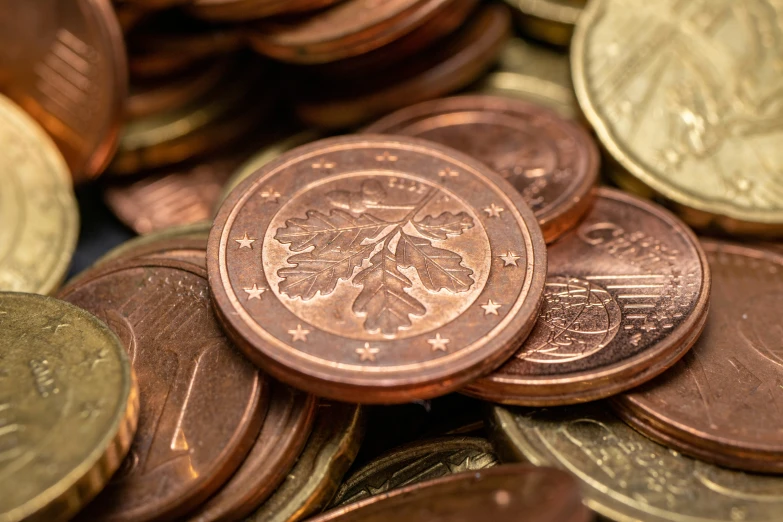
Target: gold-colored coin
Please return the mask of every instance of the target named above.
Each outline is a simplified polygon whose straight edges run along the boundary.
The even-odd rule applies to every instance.
[[[78,233],[78,211],[71,185],[71,176],[65,161],[52,140],[38,124],[9,99],[0,94],[0,141],[2,148],[0,163],[3,173],[0,189],[0,290],[47,294],[53,292],[62,282],[74,252]]]
[[[246,518],[246,522],[296,522],[315,512],[322,510],[338,488],[341,480],[357,455],[364,432],[364,414],[361,406],[327,401],[323,401],[319,405],[314,428],[296,464],[284,481],[267,501],[254,513]]]
[[[341,486],[331,503],[330,508],[348,504],[401,487],[457,473],[480,470],[495,466],[498,462],[491,445],[487,440],[479,437],[450,436],[416,442],[396,449],[372,461],[352,474]]]
[[[0,298],[0,522],[66,520],[96,495],[118,467],[129,448],[136,427],[138,412],[138,392],[126,352],[117,336],[91,314],[68,303],[40,295],[3,292]]]
[[[611,414],[607,405],[595,403],[588,405],[547,409],[531,409],[494,407],[490,419],[496,440],[505,460],[527,460],[537,465],[558,467],[568,470],[580,479],[585,502],[587,506],[610,519],[623,522],[778,522],[783,509],[783,478],[769,475],[755,475],[718,467],[682,455],[642,436]]]
[[[682,217],[697,227],[718,226],[731,233],[780,234],[783,230],[783,150],[779,145],[783,134],[783,77],[780,73],[783,56],[783,3],[718,1],[701,2],[625,0],[594,0],[588,5],[574,35],[572,62],[574,81],[580,105],[609,153],[634,177],[684,210]]]
[[[575,25],[585,6],[587,0],[506,0],[505,2],[515,9],[517,26],[526,34],[533,38],[558,46],[567,46],[571,40]]]

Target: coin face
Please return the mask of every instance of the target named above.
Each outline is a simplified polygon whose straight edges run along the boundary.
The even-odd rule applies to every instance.
[[[682,357],[698,337],[706,319],[710,288],[710,273],[705,256],[694,235],[683,223],[662,208],[632,196],[604,187],[597,191],[595,205],[578,227],[548,248],[548,271],[544,299],[535,328],[516,354],[495,372],[468,385],[466,393],[497,402],[525,405],[552,405],[582,402],[608,396],[635,386],[656,376]]]
[[[410,138],[366,135],[322,140],[293,150],[263,167],[232,192],[218,214],[209,240],[208,263],[213,296],[224,322],[250,358],[282,380],[322,396],[356,402],[394,402],[445,394],[507,358],[516,340],[528,334],[543,291],[545,247],[534,216],[510,185],[482,164],[452,149]],[[500,251],[512,253],[517,263],[508,264],[498,257]]]
[[[121,30],[109,0],[78,0],[66,2],[43,0],[36,2],[12,2],[7,5],[0,36],[0,88],[35,118],[51,135],[65,158],[75,181],[82,181],[95,177],[103,171],[115,150],[124,100],[127,92],[127,65]]]
[[[591,0],[576,30],[573,48],[573,75],[578,98],[584,112],[610,153],[636,178],[678,204],[713,215],[718,224],[738,231],[759,232],[779,230],[783,224],[783,180],[779,173],[783,165],[778,122],[779,45],[759,41],[759,34],[778,34],[783,5],[767,5],[763,15],[756,11],[756,4],[719,1],[699,6],[672,0],[652,4],[639,0]]]
[[[543,466],[553,466],[569,470],[579,479],[586,505],[610,520],[650,522],[773,522],[779,520],[783,508],[782,479],[776,476],[748,474],[719,467],[689,458],[662,446],[641,435],[612,415],[607,404],[598,404],[536,410],[495,406],[491,416],[496,441],[509,457]]]
[[[589,209],[592,202],[592,189],[597,180],[599,160],[597,148],[585,129],[561,117],[555,112],[530,103],[493,96],[461,96],[425,102],[402,109],[381,119],[368,127],[367,132],[416,136],[453,147],[482,161],[510,182],[518,190],[537,217],[546,241],[552,242],[578,222]]]
[[[65,275],[75,248],[78,232],[78,213],[67,166],[53,142],[37,124],[9,99],[0,95],[0,141],[3,145],[0,163],[5,173],[0,191],[0,261],[0,290],[48,294],[58,287]]]
[[[619,397],[616,403],[622,416],[640,431],[681,451],[721,465],[756,471],[783,472],[783,447],[779,435],[783,427],[776,405],[782,399],[779,382],[783,382],[783,363],[779,313],[783,304],[783,257],[758,249],[713,241],[703,241],[712,270],[714,280],[709,317],[704,332],[687,356],[669,371],[640,389]]]
[[[337,508],[311,520],[315,522],[338,521],[342,522],[363,521],[388,522],[402,520],[413,522],[428,522],[434,520],[446,520],[456,522],[467,522],[477,520],[492,520],[498,522],[520,521],[520,513],[524,513],[524,520],[532,522],[586,522],[592,519],[589,510],[582,505],[577,482],[570,474],[551,468],[538,468],[527,465],[507,465],[485,470],[480,473],[470,472],[456,474],[405,487],[391,492]]]
[[[127,355],[117,336],[92,315],[68,303],[38,295],[2,292],[0,296],[0,487],[0,520],[7,522],[26,520],[68,520],[103,487],[130,447],[138,416],[138,392]]]
[[[139,428],[128,456],[108,486],[90,506],[86,518],[99,517],[104,520],[148,520],[181,515],[209,497],[238,467],[256,436],[267,407],[268,391],[256,368],[237,352],[222,332],[210,304],[205,271],[198,266],[177,261],[140,259],[123,264],[112,264],[81,279],[61,292],[63,298],[83,308],[93,311],[115,331],[125,345],[138,378],[141,397]]]
[[[329,507],[342,506],[408,485],[461,472],[478,471],[493,467],[499,463],[489,442],[483,438],[473,437],[451,436],[416,442],[394,450],[357,470],[343,482]]]

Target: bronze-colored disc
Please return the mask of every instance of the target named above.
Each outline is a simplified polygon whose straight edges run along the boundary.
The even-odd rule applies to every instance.
[[[177,227],[170,228],[146,235],[135,237],[117,246],[99,258],[93,266],[77,276],[79,277],[108,262],[115,262],[147,257],[175,259],[194,264],[206,268],[206,246],[212,222],[203,221],[198,223]],[[73,284],[73,278],[68,284]]]
[[[205,270],[195,265],[173,260],[140,259],[106,266],[64,288],[59,296],[94,313],[111,327],[126,346],[139,382],[141,405],[139,427],[128,457],[110,483],[82,515],[82,520],[143,521],[170,518],[183,514],[202,502],[226,481],[242,461],[257,435],[268,405],[267,381],[231,344],[221,330],[210,304]]]
[[[356,457],[364,434],[364,408],[358,405],[325,401],[321,401],[318,407],[314,429],[294,467],[271,497],[255,512],[246,518],[246,522],[297,522],[313,513],[321,511],[331,498],[339,486],[340,481]]]
[[[706,461],[729,467],[762,472],[783,473],[783,420],[777,407],[783,381],[783,337],[781,333],[781,311],[783,307],[783,256],[759,249],[704,239],[702,244],[707,254],[714,279],[709,316],[704,332],[690,352],[669,371],[639,389],[617,397],[613,403],[621,417],[642,433],[666,445]]]
[[[694,235],[686,225],[661,207],[612,189],[597,189],[594,207],[577,227],[548,248],[549,264],[544,301],[535,327],[514,357],[494,372],[469,384],[464,391],[470,395],[500,403],[537,406],[578,403],[609,396],[646,382],[668,368],[687,352],[702,331],[707,315],[710,290],[710,272],[705,255]],[[512,255],[501,254],[504,263],[519,263]]]
[[[491,445],[486,439],[475,437],[450,436],[420,441],[398,448],[372,461],[356,471],[344,481],[330,504],[330,508],[346,505],[355,502],[405,486],[457,473],[472,471],[475,472],[496,466],[498,462]]]
[[[250,513],[270,496],[286,477],[299,456],[310,435],[315,417],[317,401],[315,397],[276,382],[271,385],[271,396],[269,410],[254,445],[242,464],[228,482],[207,502],[186,516],[186,520],[202,522],[224,520],[239,520]]]
[[[3,7],[3,18],[0,29],[0,89],[30,113],[52,136],[69,166],[75,181],[83,181],[97,176],[105,169],[115,150],[127,87],[127,64],[121,29],[109,0],[41,0],[33,2],[6,2]]]
[[[449,0],[386,0],[380,1],[346,0],[326,10],[318,12],[304,19],[293,19],[289,23],[275,22],[264,23],[248,34],[250,43],[256,51],[279,60],[297,63],[325,63],[363,54],[378,48],[409,33],[438,13]]]
[[[302,80],[303,92],[295,107],[298,115],[305,122],[313,126],[325,128],[341,128],[359,124],[408,105],[446,95],[467,86],[476,80],[492,65],[510,33],[510,15],[508,9],[501,5],[488,5],[479,10],[468,24],[420,55],[397,66],[392,76],[381,74],[347,84],[338,77],[330,82],[319,78]]]
[[[592,201],[592,190],[598,178],[599,156],[597,148],[589,134],[580,126],[561,117],[552,110],[519,100],[490,96],[462,96],[429,101],[405,108],[385,117],[366,128],[366,132],[415,136],[447,145],[477,158],[509,181],[519,192],[536,215],[547,243],[551,243],[576,224],[590,208]]]
[[[310,522],[396,522],[403,520],[410,522],[431,522],[435,520],[454,522],[471,522],[479,520],[490,520],[497,522],[585,522],[592,520],[592,514],[582,504],[577,480],[569,473],[551,468],[540,468],[527,465],[504,465],[479,472],[460,473],[412,485],[337,508],[310,520]]]
[[[546,259],[544,241],[533,214],[513,188],[485,165],[455,150],[416,138],[363,135],[325,139],[294,149],[265,165],[233,191],[221,207],[210,235],[208,261],[213,298],[225,324],[249,358],[281,380],[324,397],[362,403],[402,402],[446,394],[502,363],[533,326],[544,284]],[[503,251],[515,252],[519,263],[510,266],[494,254]]]
[[[344,0],[191,0],[189,8],[190,12],[197,16],[207,19],[216,20],[237,21],[304,12],[324,8]]]

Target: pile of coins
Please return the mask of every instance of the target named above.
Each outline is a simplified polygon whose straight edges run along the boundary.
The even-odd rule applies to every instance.
[[[771,2],[594,0],[121,0],[48,0],[10,3],[0,14],[0,133],[5,181],[0,194],[0,522],[43,520],[318,522],[468,520],[553,522],[622,521],[776,522],[783,511],[783,421],[777,403],[783,384],[783,160],[777,145],[783,119],[783,7]],[[73,186],[92,185],[121,222],[140,235],[112,249],[65,282],[77,245],[80,212]]]

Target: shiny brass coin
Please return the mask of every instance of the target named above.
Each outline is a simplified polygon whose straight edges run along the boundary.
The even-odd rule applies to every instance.
[[[396,449],[385,455],[375,459],[354,473],[343,482],[330,505],[330,509],[355,502],[405,486],[461,472],[478,471],[495,466],[498,462],[491,445],[485,438],[452,436],[416,442]]]
[[[625,522],[779,522],[783,504],[783,477],[749,474],[725,469],[683,456],[642,436],[611,414],[607,404],[597,404],[534,410],[530,409],[495,407],[490,415],[495,439],[504,460],[529,461],[536,465],[564,468],[579,478],[586,505],[611,520]]]
[[[63,280],[75,248],[78,231],[78,213],[67,165],[54,143],[39,125],[10,100],[0,94],[0,141],[3,145],[0,154],[0,164],[4,173],[0,194],[0,290],[4,290],[47,294],[53,292]]]
[[[295,466],[288,474],[285,480],[269,499],[255,512],[246,518],[245,522],[296,522],[322,509],[334,494],[338,487],[342,478],[357,455],[364,431],[364,416],[362,406],[323,401],[318,406],[315,426]]]
[[[777,234],[783,233],[783,150],[780,146],[779,57],[778,47],[759,42],[760,35],[778,35],[783,6],[776,3],[758,9],[754,2],[696,4],[673,0],[651,3],[640,0],[591,0],[575,32],[572,57],[575,87],[582,109],[610,154],[633,176],[671,202],[694,227],[718,226],[731,233]]]
[[[63,521],[69,519],[98,493],[118,467],[130,447],[138,418],[139,396],[129,360],[119,339],[99,320],[87,312],[68,303],[38,295],[1,292],[0,297],[0,493],[0,521]]]
[[[522,32],[531,37],[553,45],[566,46],[570,43],[575,25],[588,0],[506,0],[506,3],[515,9],[517,15],[516,20],[518,25]]]

